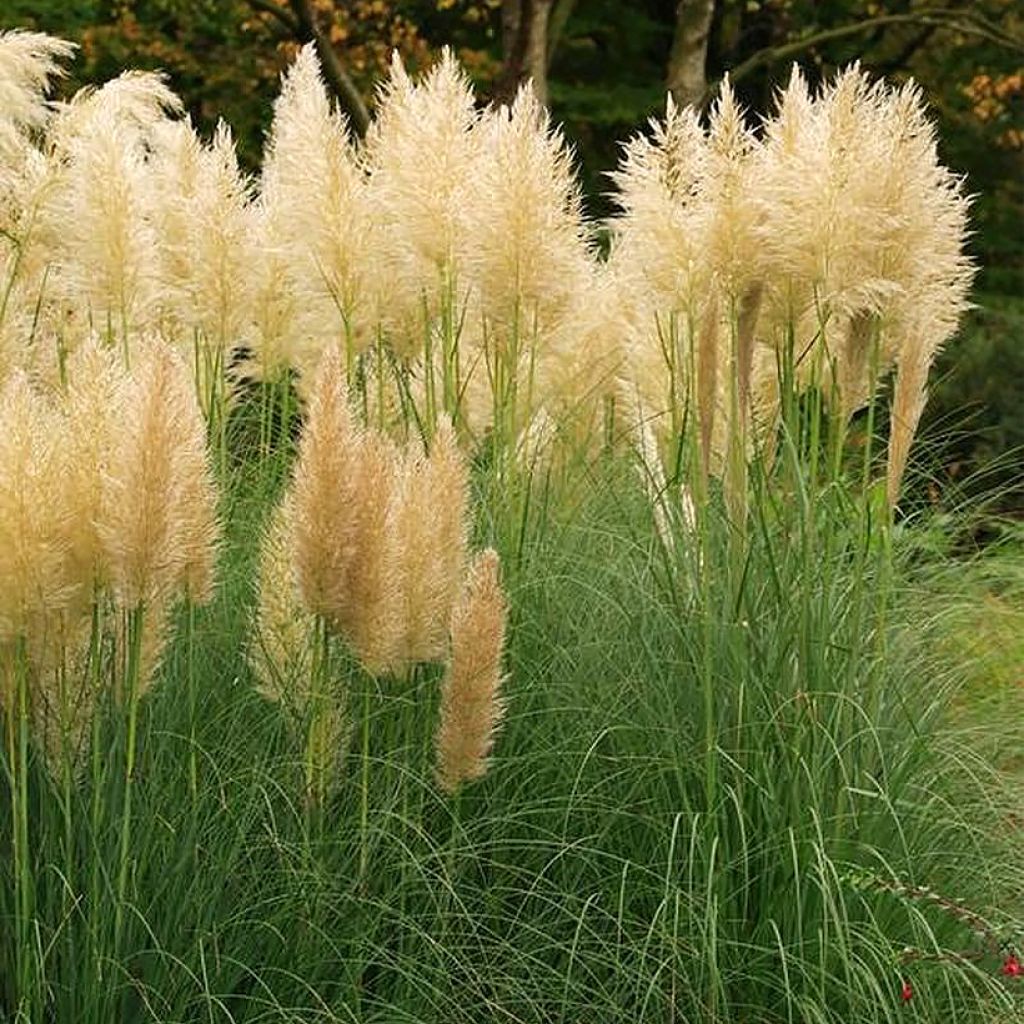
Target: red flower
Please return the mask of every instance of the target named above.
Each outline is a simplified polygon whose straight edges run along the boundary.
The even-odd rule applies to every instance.
[[[1011,953],[1005,961],[1002,967],[1001,973],[1006,976],[1018,977],[1024,974],[1024,967],[1015,954]]]
[[[901,998],[904,1003],[909,1002],[913,996],[913,990],[910,984],[907,980],[903,980],[901,990]]]

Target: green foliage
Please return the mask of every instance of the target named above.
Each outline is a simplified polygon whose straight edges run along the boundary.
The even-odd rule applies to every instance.
[[[301,758],[279,709],[256,697],[245,655],[252,601],[254,534],[276,486],[251,463],[240,463],[224,505],[230,527],[218,599],[196,622],[198,791],[190,800],[186,637],[182,634],[140,719],[134,829],[123,940],[111,945],[124,731],[116,713],[104,720],[101,775],[78,782],[67,806],[37,763],[32,790],[35,904],[46,991],[55,1019],[94,1022],[192,1021],[537,1022],[597,1020],[607,1024],[667,1021],[988,1024],[1021,1006],[998,980],[999,942],[1021,943],[1010,902],[1023,883],[1014,838],[1003,826],[1016,804],[976,751],[987,732],[965,737],[953,712],[970,666],[941,644],[957,598],[921,600],[934,591],[932,566],[913,568],[836,485],[813,500],[799,486],[782,501],[758,492],[746,561],[737,575],[732,530],[714,503],[695,532],[678,516],[673,539],[655,529],[650,506],[628,461],[601,460],[572,502],[549,505],[544,526],[503,551],[511,600],[508,718],[491,774],[450,803],[434,787],[430,746],[439,680],[429,672],[371,690],[370,874],[360,876],[359,744],[340,749],[342,786],[320,815],[302,806]],[[0,908],[0,951],[11,956],[9,907]],[[501,542],[500,507],[478,529]],[[903,977],[915,987],[911,1004],[899,1000]],[[941,901],[913,896],[924,885]],[[6,860],[0,894],[11,892]]]
[[[945,505],[998,492],[997,505],[1008,511],[1024,511],[1024,475],[1021,471],[1021,457],[1024,452],[1024,301],[993,293],[977,297],[977,305],[957,339],[939,357],[922,428],[924,440],[922,459],[935,490],[933,498],[940,497]]]

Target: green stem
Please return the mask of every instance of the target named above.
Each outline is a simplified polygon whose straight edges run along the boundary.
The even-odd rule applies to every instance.
[[[194,840],[197,823],[198,789],[198,768],[196,724],[197,720],[197,685],[195,657],[196,606],[193,601],[188,600],[186,604],[185,642],[188,700],[189,728],[189,791],[191,804],[193,835]]]
[[[119,853],[117,896],[115,909],[114,949],[117,956],[121,954],[130,860],[132,809],[137,739],[137,725],[140,693],[141,653],[143,627],[145,611],[144,603],[141,602],[125,614],[125,640],[127,647],[127,660],[125,678],[125,697],[127,701],[127,739]]]
[[[88,672],[88,684],[91,688],[90,696],[94,708],[91,725],[90,749],[91,781],[92,786],[90,819],[91,833],[91,854],[90,889],[88,909],[89,917],[89,932],[96,978],[91,990],[94,999],[104,990],[102,966],[104,959],[99,938],[100,928],[99,910],[101,886],[100,825],[102,807],[101,795],[103,774],[101,754],[101,719],[99,714],[101,690],[103,635],[100,599],[97,594],[93,600]]]

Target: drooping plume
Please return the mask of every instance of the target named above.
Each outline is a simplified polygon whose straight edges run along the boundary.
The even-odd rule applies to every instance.
[[[51,80],[63,74],[61,63],[71,55],[74,49],[73,44],[41,33],[14,30],[0,33],[0,124],[6,123],[18,129],[40,128],[50,116],[46,96]]]

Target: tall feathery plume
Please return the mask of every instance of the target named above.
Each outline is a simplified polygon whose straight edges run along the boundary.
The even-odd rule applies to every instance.
[[[710,212],[707,256],[711,263],[723,322],[717,351],[709,356],[717,363],[716,384],[706,389],[698,385],[703,399],[705,390],[713,391],[715,398],[699,403],[705,472],[711,468],[712,448],[724,458],[724,485],[726,501],[733,524],[741,533],[746,514],[746,468],[751,445],[749,428],[755,342],[764,276],[757,233],[761,212],[757,200],[757,141],[747,124],[727,78],[711,115],[708,133],[707,189]],[[719,408],[717,438],[713,428],[717,409],[707,407],[712,403]],[[699,359],[699,378],[705,360]]]
[[[45,631],[74,595],[72,585],[66,574],[66,513],[62,483],[64,453],[62,424],[53,410],[34,392],[24,372],[14,373],[0,391],[0,643],[8,644],[18,639],[34,639]]]
[[[407,454],[393,522],[401,583],[399,599],[402,607],[402,638],[400,653],[405,665],[444,660],[448,623],[465,569],[468,543],[469,484],[467,467],[450,423],[442,418],[431,444],[429,455]]]
[[[818,97],[812,97],[799,70],[795,67],[788,86],[780,96],[777,114],[766,122],[764,147],[757,171],[763,214],[760,232],[769,271],[770,292],[765,296],[780,334],[794,327],[799,384],[815,383],[833,395],[837,388],[846,387],[836,404],[849,412],[862,405],[873,391],[878,378],[854,380],[854,365],[859,361],[857,329],[850,326],[856,318],[881,313],[905,283],[886,264],[898,239],[903,213],[895,192],[887,183],[903,171],[893,164],[886,122],[879,116],[886,90],[882,83],[872,84],[856,65],[841,73]]]
[[[374,496],[358,491],[362,431],[357,425],[350,407],[342,358],[335,347],[326,352],[317,371],[308,404],[306,421],[296,460],[290,494],[293,512],[293,556],[299,593],[306,611],[335,623],[349,622],[353,613],[352,596],[348,585],[350,568],[358,550],[360,509]]]
[[[759,143],[747,125],[730,84],[726,79],[711,115],[708,136],[707,186],[711,206],[707,257],[711,262],[720,294],[730,310],[730,330],[735,351],[730,354],[730,373],[741,397],[749,396],[756,325],[765,268],[759,254],[760,246],[759,229],[762,212],[757,200]],[[740,413],[745,414],[745,402],[741,402]]]
[[[45,130],[52,109],[45,96],[53,79],[64,73],[61,64],[75,48],[69,43],[38,33],[15,31],[0,33],[0,382],[16,369],[31,364],[36,348],[29,343],[45,278],[46,247],[41,244],[37,212],[53,176],[51,163],[36,145],[36,136]]]
[[[388,282],[387,324],[392,345],[406,357],[422,353],[430,322],[461,298],[460,262],[464,254],[470,227],[467,214],[475,185],[473,176],[481,143],[472,91],[468,80],[449,50],[445,50],[439,63],[414,85],[395,54],[390,78],[381,91],[376,119],[367,136],[365,156],[370,175],[369,200],[380,219],[382,270]]]
[[[111,467],[112,445],[120,409],[124,372],[111,351],[90,338],[67,362],[67,384],[62,403],[61,446],[63,453],[59,482],[61,505],[66,511],[64,531],[68,543],[64,552],[66,577],[73,588],[71,601],[43,636],[32,645],[32,730],[40,744],[52,777],[68,782],[81,767],[89,727],[101,689],[99,664],[101,591],[109,581],[109,570],[101,530],[106,482]]]
[[[574,173],[571,150],[529,85],[522,87],[511,106],[492,109],[481,120],[469,212],[472,229],[468,237],[464,277],[479,304],[487,350],[483,359],[471,352],[463,360],[471,397],[481,384],[492,403],[516,402],[521,408],[507,411],[520,421],[512,425],[517,434],[539,399],[530,392],[548,394],[547,348],[552,334],[564,321],[580,293],[589,284],[592,267],[589,234],[582,214],[580,186]],[[508,394],[491,397],[489,379],[505,378]],[[475,415],[474,431],[479,434],[499,410],[485,409],[486,419]],[[470,336],[479,348],[479,328],[469,323]]]
[[[152,185],[148,193],[149,215],[159,243],[158,277],[167,314],[161,326],[162,333],[182,347],[197,372],[197,388],[208,420],[226,400],[227,355],[242,340],[250,313],[252,250],[246,207],[249,200],[249,187],[240,173],[230,130],[220,122],[210,146],[203,146],[187,120],[155,126],[153,151],[146,164]]]
[[[253,643],[249,651],[249,661],[258,680],[257,689],[264,697],[281,705],[294,724],[300,723],[306,714],[310,690],[311,663],[316,635],[316,618],[304,609],[299,599],[291,556],[292,512],[290,502],[284,501],[275,509],[265,529],[261,543],[258,576],[258,597],[255,614]]]
[[[638,420],[649,421],[660,435],[679,436],[684,420],[691,420],[697,397],[697,347],[702,326],[714,323],[717,315],[709,306],[712,295],[712,269],[704,254],[710,223],[705,184],[709,156],[707,140],[693,109],[678,109],[669,97],[664,120],[651,120],[650,136],[640,135],[627,142],[619,170],[611,176],[618,189],[614,198],[621,211],[611,222],[612,248],[609,263],[624,302],[623,311],[626,326],[624,378],[629,407]]]
[[[358,518],[358,544],[347,574],[349,597],[347,620],[339,623],[349,643],[365,670],[373,676],[400,669],[404,665],[403,648],[402,588],[405,581],[401,573],[403,554],[395,528],[395,513],[401,494],[403,464],[398,451],[390,440],[377,432],[366,432],[361,442],[355,484],[362,501],[360,508],[352,511]]]
[[[191,280],[200,269],[194,265],[193,238],[197,227],[192,223],[190,206],[198,189],[203,145],[188,116],[180,120],[163,119],[152,126],[146,169],[151,187],[144,193],[145,214],[159,243],[157,272],[159,281],[159,327],[162,337],[183,347],[191,344],[191,326],[194,310],[189,292]]]
[[[123,394],[122,421],[108,475],[102,533],[110,566],[113,591],[119,607],[126,609],[164,604],[173,597],[185,570],[184,520],[179,494],[177,450],[182,440],[189,405],[195,401],[186,365],[167,344],[153,339],[139,352]]]
[[[486,772],[496,732],[504,714],[504,703],[501,697],[503,652],[506,626],[507,605],[499,580],[499,560],[495,551],[487,549],[476,556],[469,569],[464,590],[451,613],[451,655],[442,688],[440,719],[436,737],[438,783],[447,793],[455,793],[463,783],[482,777]]]
[[[69,517],[69,574],[78,586],[82,607],[89,607],[98,591],[111,581],[107,549],[102,530],[103,517],[109,505],[106,490],[113,473],[114,447],[122,414],[127,377],[122,365],[109,346],[92,336],[71,356],[67,364],[67,382],[64,406],[66,422],[67,454],[64,481]]]
[[[529,85],[522,87],[511,106],[491,109],[480,124],[480,144],[473,169],[475,186],[471,210],[472,234],[468,240],[467,267],[479,292],[484,315],[499,323],[509,323],[517,314],[550,326],[565,312],[589,270],[590,236],[582,215],[582,192],[573,168],[572,153],[560,131],[551,125],[547,112]]]
[[[890,96],[885,109],[893,155],[905,177],[896,190],[904,218],[890,256],[905,287],[893,304],[891,336],[884,359],[895,359],[897,374],[891,414],[890,450],[887,471],[887,493],[891,506],[897,502],[909,450],[925,404],[928,371],[942,345],[955,333],[961,316],[968,307],[968,296],[976,269],[963,249],[968,232],[969,197],[965,193],[963,180],[938,163],[934,126],[928,121],[920,89],[912,82]]]
[[[304,332],[315,340],[315,350],[341,342],[350,355],[372,342],[377,315],[375,226],[367,195],[367,179],[349,135],[346,119],[329,101],[313,43],[303,47],[283,79],[281,94],[277,100],[261,179],[264,202],[278,217],[280,253]],[[306,358],[298,369],[311,374],[317,364]]]
[[[40,33],[15,30],[0,33],[0,121],[6,121],[20,128],[30,129],[42,127],[50,114],[45,97],[52,79],[64,74],[61,62],[69,58],[75,48],[72,43]]]
[[[92,328],[111,337],[129,353],[131,335],[147,325],[157,311],[157,241],[147,214],[150,183],[147,166],[148,138],[153,126],[180,104],[158,76],[128,72],[94,92],[83,92],[62,108],[51,124],[50,143],[62,169],[51,201],[46,204],[45,215],[60,238],[55,271],[55,286],[67,306],[85,308]]]

